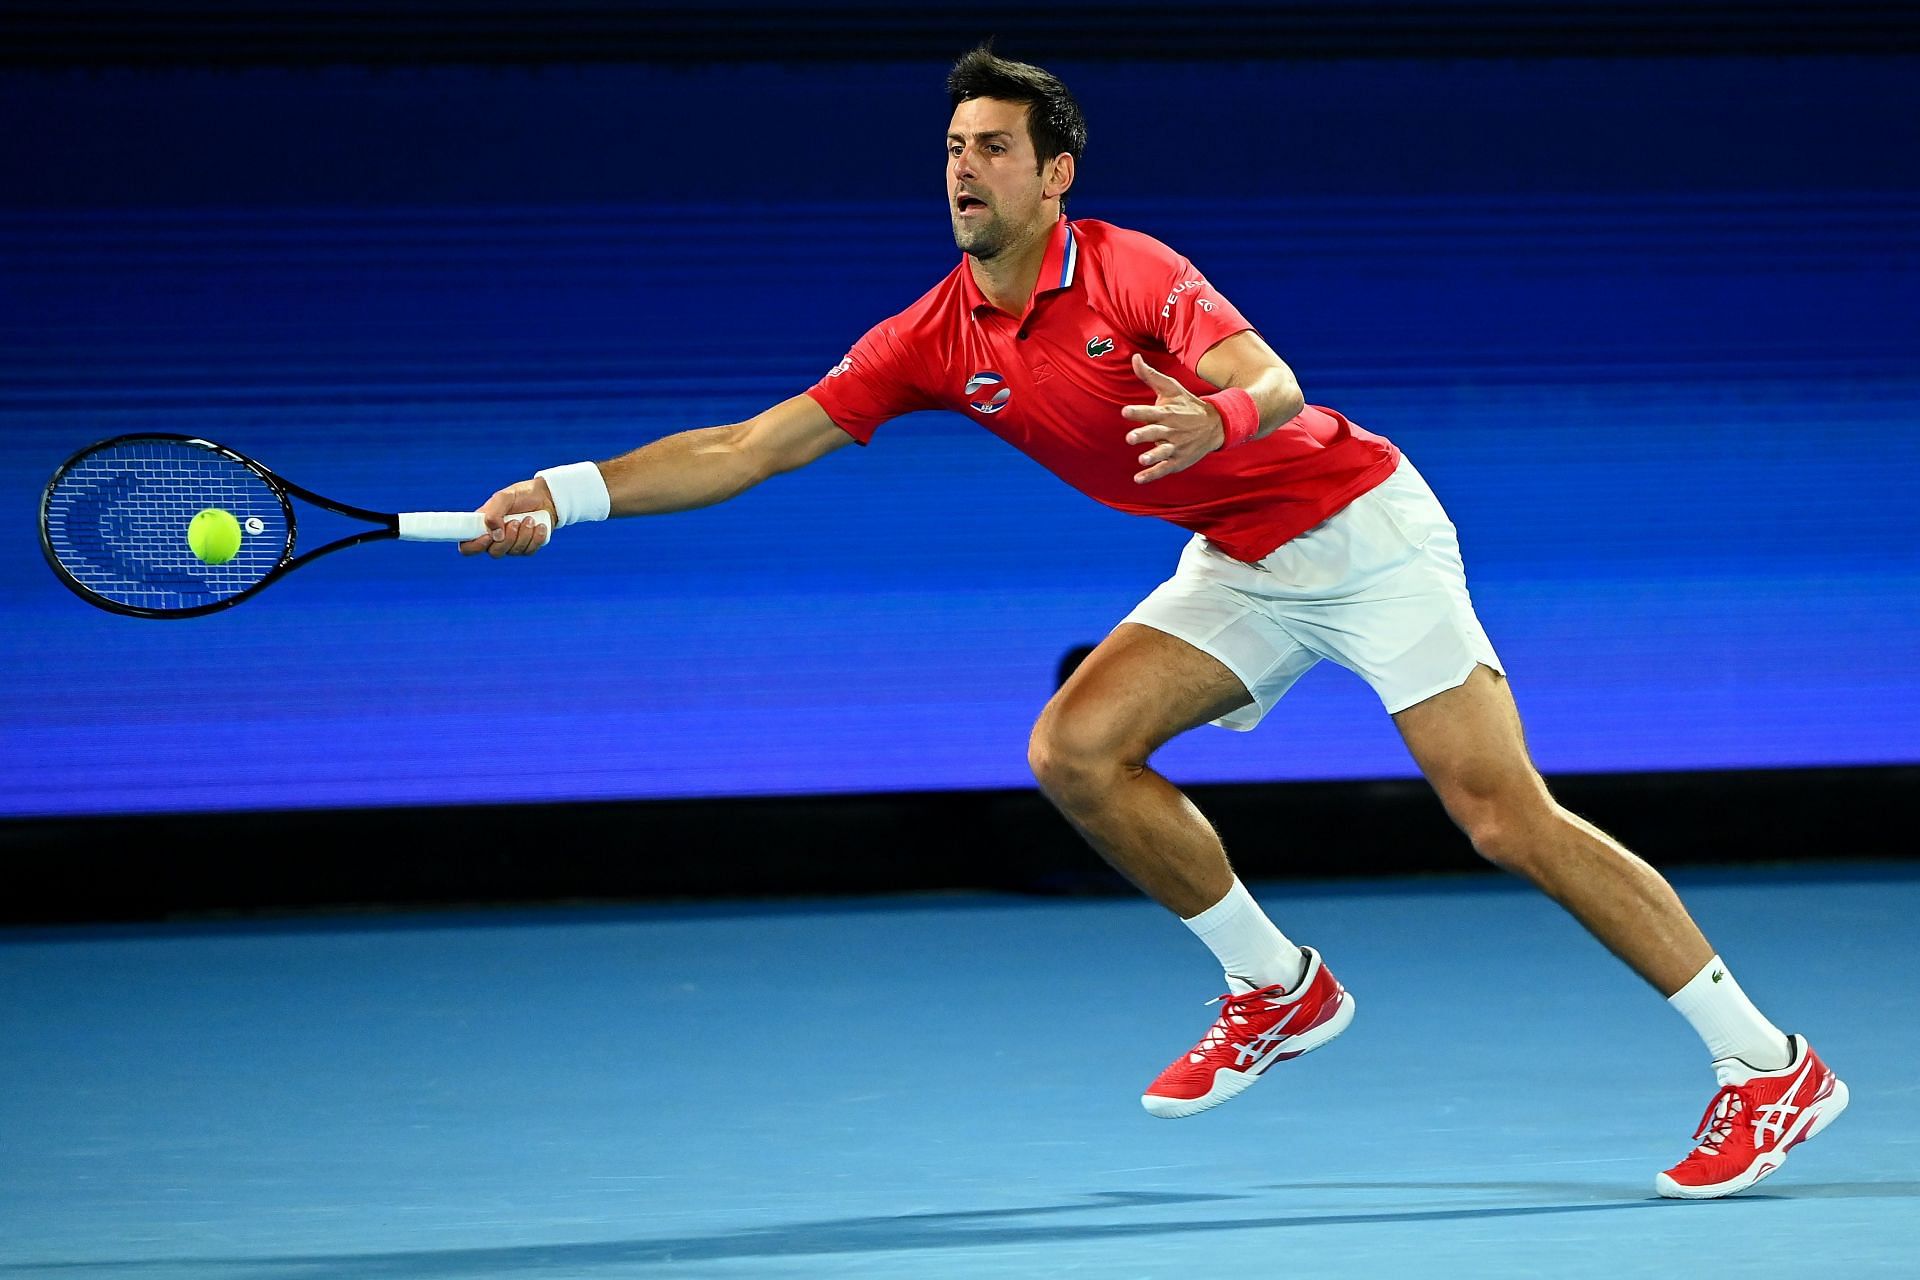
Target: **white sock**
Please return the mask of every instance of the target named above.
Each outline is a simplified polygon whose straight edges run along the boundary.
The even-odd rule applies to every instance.
[[[1779,1070],[1790,1064],[1792,1051],[1785,1034],[1759,1012],[1716,954],[1688,983],[1668,999],[1670,1004],[1685,1017],[1705,1042],[1713,1060],[1736,1058],[1761,1071]]]
[[[1303,951],[1275,927],[1236,876],[1226,897],[1198,915],[1182,920],[1215,954],[1229,978],[1245,983],[1250,990],[1275,984],[1290,990],[1303,979],[1307,962]]]

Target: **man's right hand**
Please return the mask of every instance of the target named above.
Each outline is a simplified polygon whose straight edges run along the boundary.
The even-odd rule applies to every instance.
[[[488,530],[480,537],[459,544],[461,554],[469,556],[484,553],[496,558],[512,555],[531,555],[545,545],[548,535],[538,522],[518,518],[544,509],[552,520],[557,520],[557,514],[545,480],[537,476],[498,491],[479,510]]]

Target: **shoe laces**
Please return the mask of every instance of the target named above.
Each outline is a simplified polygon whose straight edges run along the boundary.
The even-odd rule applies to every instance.
[[[1196,1062],[1208,1053],[1230,1042],[1232,1032],[1236,1024],[1244,1025],[1249,1014],[1260,1011],[1285,994],[1285,988],[1277,984],[1237,994],[1228,992],[1205,1002],[1207,1006],[1222,1005],[1220,1014],[1190,1055]]]
[[[1720,1148],[1730,1137],[1739,1117],[1747,1108],[1745,1096],[1737,1086],[1728,1085],[1722,1088],[1711,1101],[1695,1132],[1696,1151],[1711,1156],[1718,1155]]]

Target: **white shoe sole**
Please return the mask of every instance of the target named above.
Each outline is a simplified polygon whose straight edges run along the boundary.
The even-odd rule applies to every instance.
[[[1349,992],[1332,1018],[1313,1029],[1284,1041],[1265,1057],[1257,1060],[1244,1071],[1222,1069],[1216,1072],[1212,1088],[1205,1094],[1193,1099],[1176,1099],[1147,1094],[1141,1097],[1142,1106],[1150,1114],[1159,1118],[1184,1118],[1210,1109],[1235,1097],[1255,1083],[1270,1066],[1302,1055],[1326,1044],[1346,1030],[1354,1016],[1354,1000]]]
[[[1806,1109],[1799,1121],[1773,1150],[1759,1156],[1749,1168],[1738,1175],[1721,1183],[1690,1186],[1681,1185],[1664,1172],[1656,1175],[1656,1191],[1661,1197],[1685,1199],[1710,1199],[1732,1195],[1748,1189],[1783,1166],[1791,1147],[1818,1134],[1845,1110],[1850,1100],[1850,1094],[1844,1082],[1836,1078],[1832,1092],[1824,1099]]]

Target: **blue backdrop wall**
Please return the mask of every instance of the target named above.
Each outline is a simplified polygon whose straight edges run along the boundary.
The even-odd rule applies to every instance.
[[[613,454],[678,428],[739,419],[812,383],[871,322],[907,304],[955,261],[942,206],[939,64],[8,72],[0,90],[0,495],[14,515],[14,555],[0,558],[0,816],[1025,786],[1024,738],[1065,650],[1095,641],[1172,567],[1183,533],[1096,507],[961,418],[921,414],[722,508],[568,531],[530,562],[465,562],[444,548],[385,545],[321,561],[238,609],[189,623],[138,622],[93,611],[65,592],[38,558],[31,514],[55,464],[88,441],[130,430],[188,431],[233,445],[319,492],[380,509],[470,506],[541,465]],[[1071,212],[1145,229],[1192,256],[1295,366],[1310,398],[1396,440],[1423,469],[1461,528],[1472,588],[1550,773],[1920,761],[1920,568],[1912,494],[1920,469],[1920,58],[1054,63],[1087,105],[1093,136]],[[1186,782],[1404,776],[1411,766],[1367,688],[1323,667],[1254,735],[1200,730],[1166,749],[1163,767]]]

